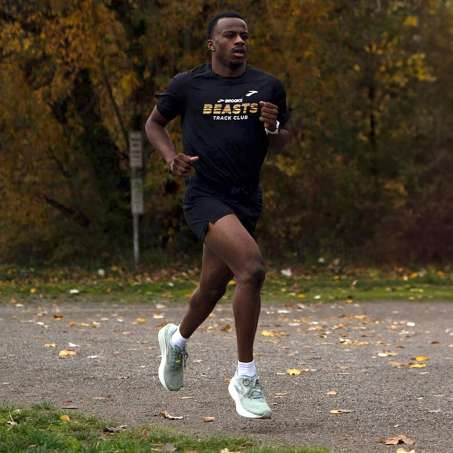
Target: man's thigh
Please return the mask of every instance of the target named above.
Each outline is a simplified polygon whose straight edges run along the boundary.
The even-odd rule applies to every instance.
[[[258,245],[255,240],[234,214],[230,214],[221,218],[213,224],[209,224],[209,228],[205,238],[205,245],[232,271],[234,275],[238,276],[252,267],[260,266],[264,267],[264,261]]]
[[[220,291],[224,289],[233,276],[233,273],[223,260],[216,255],[212,250],[211,251],[205,243],[203,249],[202,267],[200,283],[200,287],[203,289],[217,289]]]

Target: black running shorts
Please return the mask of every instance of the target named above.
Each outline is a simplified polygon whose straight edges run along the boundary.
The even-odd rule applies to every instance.
[[[230,187],[226,189],[217,187],[209,181],[202,179],[198,176],[191,176],[186,179],[187,186],[184,198],[183,209],[185,218],[190,228],[199,239],[203,242],[210,223],[214,224],[219,219],[229,214],[235,214],[243,225],[252,236],[254,236],[256,224],[262,211],[262,194],[260,188],[256,187],[252,189],[241,187]]]

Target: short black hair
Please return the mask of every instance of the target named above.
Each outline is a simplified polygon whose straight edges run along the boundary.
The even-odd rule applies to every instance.
[[[230,12],[223,12],[219,13],[210,19],[208,23],[208,30],[207,28],[208,39],[211,39],[213,31],[218,21],[223,18],[238,18],[246,22],[245,18],[238,13],[233,11],[228,11]]]

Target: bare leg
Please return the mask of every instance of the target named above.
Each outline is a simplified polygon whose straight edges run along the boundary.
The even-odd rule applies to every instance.
[[[253,348],[261,304],[260,293],[265,277],[265,271],[264,262],[259,248],[256,242],[233,213],[220,219],[214,224],[210,224],[205,241],[206,246],[220,258],[234,274],[237,284],[234,295],[233,304],[237,337],[238,355],[239,361],[248,362],[253,361]]]
[[[233,274],[226,264],[204,245],[203,252],[201,277],[199,285],[194,292],[191,297],[188,310],[180,325],[180,332],[183,337],[189,338],[208,316],[212,311],[217,303],[225,293],[226,286],[233,276]]]

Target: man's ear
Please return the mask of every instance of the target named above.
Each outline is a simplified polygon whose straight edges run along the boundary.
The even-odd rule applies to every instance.
[[[215,51],[215,47],[214,42],[212,39],[208,39],[207,43],[208,45],[208,49],[211,51]]]

